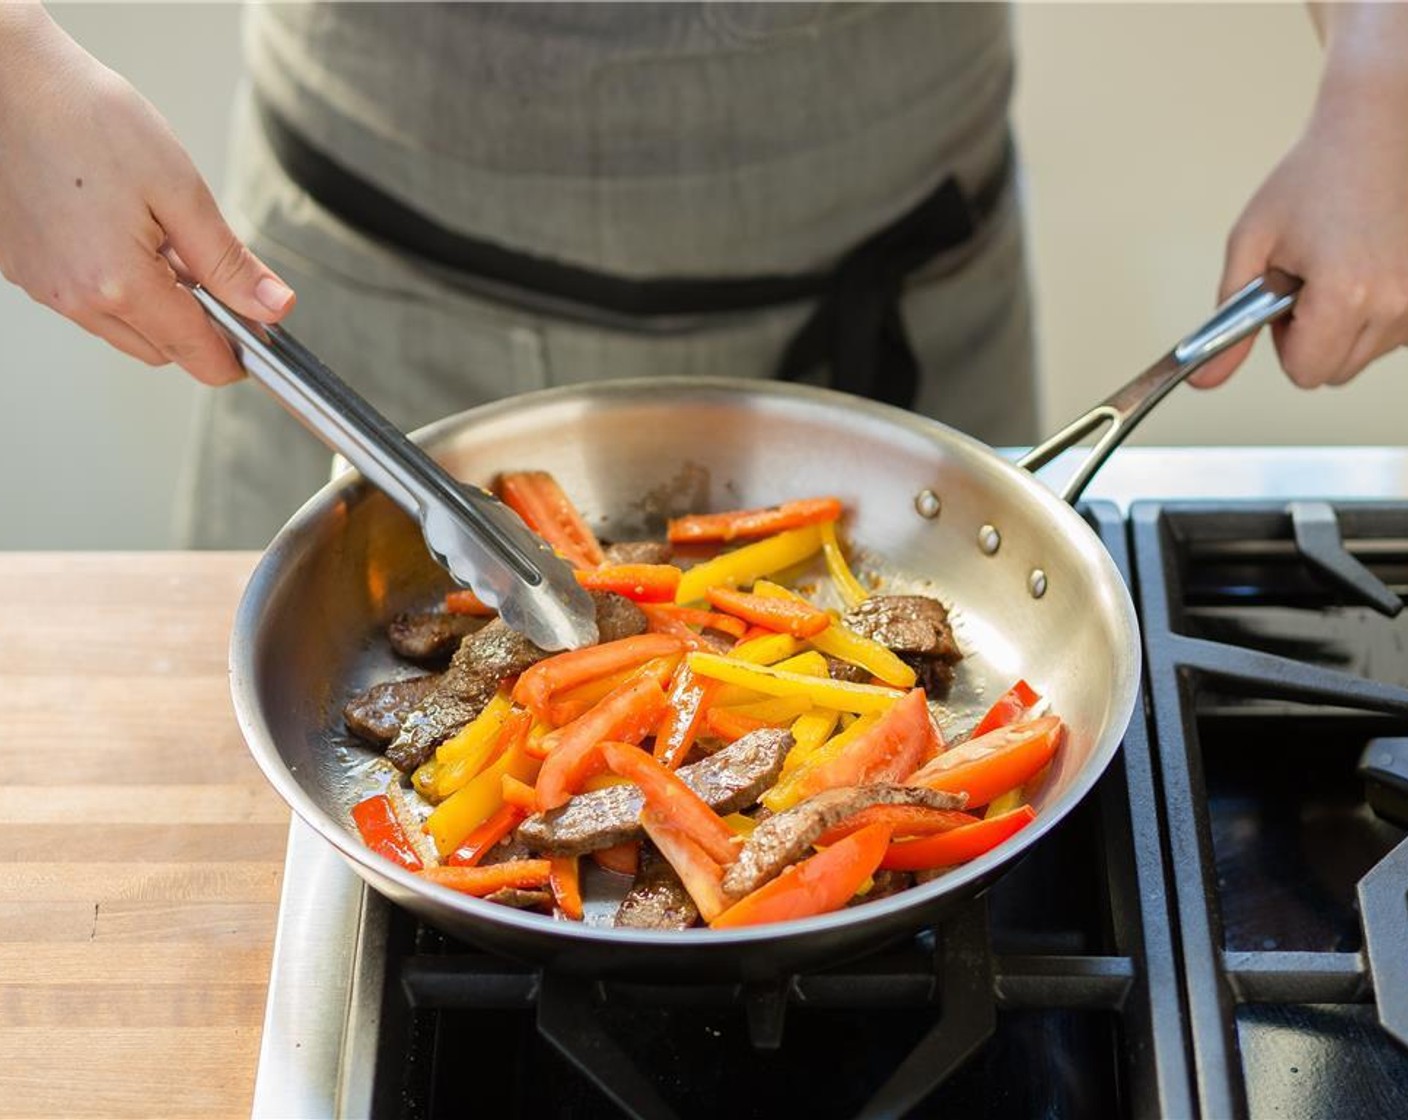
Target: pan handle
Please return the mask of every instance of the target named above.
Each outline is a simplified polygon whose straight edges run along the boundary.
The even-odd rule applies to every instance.
[[[1017,465],[1034,472],[1108,422],[1109,426],[1061,493],[1062,500],[1074,504],[1104,462],[1148,412],[1178,384],[1214,357],[1286,313],[1294,303],[1303,281],[1278,269],[1271,269],[1222,303],[1209,320],[1190,333],[1154,365],[1026,454]]]

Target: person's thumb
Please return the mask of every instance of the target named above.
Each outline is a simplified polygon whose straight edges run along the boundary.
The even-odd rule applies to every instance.
[[[295,298],[294,292],[244,245],[226,223],[209,191],[197,175],[180,195],[165,198],[155,215],[166,234],[168,244],[192,279],[205,287],[235,311],[249,318],[268,323],[276,322],[292,308]]]
[[[1240,222],[1229,239],[1218,295],[1218,304],[1222,303],[1252,280],[1266,271],[1273,246],[1272,238],[1256,231],[1243,229]],[[1213,388],[1225,383],[1243,363],[1251,351],[1255,340],[1254,336],[1238,343],[1211,360],[1188,379],[1188,383],[1198,388]]]

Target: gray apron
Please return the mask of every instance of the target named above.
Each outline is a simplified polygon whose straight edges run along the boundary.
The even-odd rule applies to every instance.
[[[238,231],[300,294],[288,326],[398,424],[408,428],[507,394],[600,378],[688,375],[769,376],[817,308],[817,301],[638,319],[498,289],[401,250],[340,217],[292,179],[272,148],[256,99],[393,200],[445,230],[519,253],[648,284],[656,277],[746,277],[827,269],[950,179],[978,184],[1002,161],[1012,62],[1003,8],[951,5],[365,5],[253,6],[245,30],[252,81],[236,107],[227,211]],[[899,308],[921,373],[912,407],[994,443],[1029,443],[1037,428],[1028,298],[1016,199],[1009,183],[964,244],[936,254],[906,276]],[[203,395],[179,513],[181,537],[195,547],[259,547],[327,477],[328,455],[256,387],[248,384]]]

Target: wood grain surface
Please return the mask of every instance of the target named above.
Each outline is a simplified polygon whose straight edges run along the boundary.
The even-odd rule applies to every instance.
[[[248,553],[58,554],[0,553],[0,1062],[0,1117],[208,1117],[249,1115],[289,814],[250,759],[235,723],[228,692],[226,649],[237,599],[257,557]]]

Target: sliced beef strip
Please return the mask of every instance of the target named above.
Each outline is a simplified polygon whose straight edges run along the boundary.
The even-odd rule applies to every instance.
[[[916,686],[924,688],[927,697],[938,699],[946,697],[952,685],[956,672],[954,663],[933,658],[914,655],[899,655],[916,673]]]
[[[873,596],[846,613],[842,621],[847,627],[886,646],[898,654],[906,654],[948,662],[956,662],[962,658],[948,622],[948,613],[942,602],[926,596],[906,595],[902,596]]]
[[[350,733],[379,746],[389,744],[396,736],[405,717],[421,703],[438,681],[438,675],[429,674],[379,684],[350,698],[343,709],[344,720]]]
[[[966,803],[966,796],[884,783],[824,791],[761,823],[746,840],[735,863],[727,871],[722,882],[724,893],[733,898],[741,898],[769,881],[803,857],[817,839],[827,831],[863,809],[879,804],[924,806],[937,809],[961,809]]]
[[[507,626],[496,618],[461,642],[440,682],[408,716],[385,755],[396,766],[407,773],[424,763],[438,746],[476,717],[492,698],[501,680],[518,674],[550,655]],[[593,592],[600,642],[606,642],[643,633],[646,628],[646,617],[632,601],[613,593]]]
[[[486,901],[519,909],[529,909],[543,907],[552,904],[553,896],[548,891],[513,888],[502,888],[484,897]]]
[[[566,855],[590,852],[642,836],[638,818],[644,801],[637,787],[628,783],[576,795],[563,807],[528,817],[518,828],[517,837],[535,851]],[[719,814],[726,814],[752,805],[777,779],[784,757],[794,742],[789,730],[768,728],[749,733],[707,759],[680,768],[678,776]]]
[[[679,930],[691,928],[698,920],[699,910],[671,865],[647,845],[642,851],[640,867],[631,888],[618,909],[614,923],[617,927],[660,930]]]
[[[871,678],[870,672],[864,668],[834,657],[827,657],[828,676],[832,679],[854,683],[868,683]]]
[[[463,638],[483,628],[489,622],[486,618],[440,611],[404,612],[396,616],[388,626],[387,635],[393,650],[400,656],[417,662],[442,662],[451,656]]]
[[[668,541],[641,540],[616,542],[605,546],[603,550],[606,564],[612,565],[627,564],[669,564],[673,557],[673,547]]]

